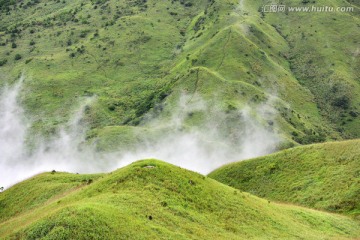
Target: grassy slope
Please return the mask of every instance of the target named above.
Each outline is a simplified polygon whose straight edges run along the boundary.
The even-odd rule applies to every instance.
[[[360,212],[360,141],[358,140],[320,144],[294,148],[263,157],[246,161],[230,164],[220,168],[209,174],[210,177],[236,188],[272,200],[294,203],[309,207],[359,216]]]
[[[296,1],[288,0],[283,2],[288,6],[331,6],[335,8],[339,6],[344,7],[354,6],[354,11],[346,13],[337,12],[333,13],[298,13],[278,14],[269,14],[265,16],[265,20],[275,28],[278,32],[287,41],[289,48],[286,58],[294,75],[301,84],[312,92],[323,117],[336,126],[338,132],[341,132],[344,137],[357,137],[360,131],[359,124],[359,112],[360,92],[358,65],[359,67],[359,19],[360,7],[351,5],[344,1],[326,1],[322,0],[316,1],[316,4],[300,4]]]
[[[313,15],[310,19],[300,13],[267,15],[263,18],[258,11],[265,1],[245,1],[242,6],[238,0],[214,1],[163,1],[90,1],[79,0],[67,2],[59,1],[26,1],[10,6],[10,10],[3,10],[0,19],[2,28],[0,34],[0,60],[8,61],[0,68],[2,83],[12,81],[24,70],[28,79],[24,85],[23,100],[27,111],[34,121],[33,130],[49,133],[65,122],[74,106],[84,97],[96,95],[98,99],[87,109],[86,118],[92,130],[91,138],[115,139],[120,135],[130,133],[126,127],[141,124],[144,114],[152,110],[157,102],[168,102],[161,115],[166,116],[171,112],[179,92],[196,93],[207,99],[216,99],[216,103],[225,113],[229,109],[239,109],[246,105],[255,106],[272,100],[269,105],[278,110],[277,125],[267,126],[283,133],[288,140],[304,143],[359,136],[357,115],[359,99],[356,93],[358,86],[357,73],[358,56],[355,52],[349,61],[348,53],[356,50],[359,19],[356,14],[336,14],[337,22],[326,15]],[[307,67],[309,58],[314,66],[320,66],[327,74]],[[296,31],[301,24],[312,26],[303,30],[305,37]],[[314,70],[311,76],[306,75],[307,68]],[[20,54],[22,58],[15,61],[16,54]],[[111,133],[109,126],[117,131]],[[332,2],[339,5],[341,0]],[[329,83],[324,79],[332,79]],[[14,42],[17,48],[12,48]]]
[[[152,238],[159,239],[301,239],[345,239],[360,235],[360,224],[346,217],[293,206],[271,203],[221,184],[207,177],[155,160],[148,160],[135,163],[111,173],[100,175],[77,175],[61,173],[45,173],[20,183],[0,194],[0,238],[5,239],[146,239]],[[21,212],[14,210],[21,208]]]

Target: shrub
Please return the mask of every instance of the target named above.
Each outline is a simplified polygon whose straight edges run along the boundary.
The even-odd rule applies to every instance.
[[[332,102],[332,105],[343,109],[348,109],[350,105],[350,101],[349,97],[346,96],[342,96],[337,98]]]
[[[6,64],[7,63],[7,59],[2,59],[4,60],[0,60],[0,67]]]
[[[360,116],[358,115],[360,114],[355,111],[351,111],[349,112],[350,116],[355,117],[353,118]]]
[[[85,38],[87,35],[89,31],[88,30],[85,30],[81,31],[81,32],[79,36],[81,38]]]
[[[16,61],[21,59],[23,57],[19,54],[16,54],[14,58]]]

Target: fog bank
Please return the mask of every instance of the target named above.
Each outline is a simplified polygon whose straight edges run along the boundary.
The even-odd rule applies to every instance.
[[[93,98],[83,99],[67,124],[58,130],[57,134],[46,140],[39,137],[34,137],[30,140],[35,143],[35,148],[30,151],[26,146],[25,140],[32,122],[25,121],[24,112],[18,100],[22,86],[21,81],[11,87],[5,87],[0,93],[0,185],[6,188],[38,173],[55,170],[77,173],[95,173],[112,171],[139,159],[156,158],[200,173],[206,174],[224,164],[267,154],[273,151],[279,142],[279,137],[272,131],[259,122],[262,118],[273,122],[277,113],[266,103],[254,109],[247,107],[227,113],[215,108],[198,96],[181,96],[168,121],[161,121],[154,117],[149,118],[146,126],[150,128],[161,127],[168,129],[165,134],[157,139],[150,139],[145,136],[141,144],[135,145],[132,151],[116,151],[111,153],[97,152],[94,147],[85,143],[86,124],[82,121],[86,105],[91,105],[97,99]],[[203,124],[189,128],[184,128],[186,119],[195,112],[208,112]]]

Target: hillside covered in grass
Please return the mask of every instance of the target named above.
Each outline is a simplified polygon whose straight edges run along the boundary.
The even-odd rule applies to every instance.
[[[325,141],[331,139],[360,137],[359,122],[360,87],[359,82],[359,8],[354,1],[316,1],[315,5],[354,6],[353,12],[315,13],[264,13],[260,10],[268,1],[219,0],[116,1],[112,0],[90,1],[81,0],[63,1],[25,0],[25,1],[0,1],[0,85],[14,82],[22,72],[26,77],[22,95],[22,101],[34,132],[50,135],[66,122],[74,106],[88,96],[96,96],[96,100],[86,108],[85,119],[91,128],[86,140],[103,144],[100,149],[104,148],[125,135],[129,142],[137,137],[131,135],[133,127],[146,126],[149,113],[153,117],[167,121],[177,104],[180,94],[185,93],[191,96],[199,95],[221,110],[222,115],[226,115],[224,125],[235,125],[236,112],[247,106],[255,110],[259,106],[266,106],[260,113],[254,110],[254,116],[269,130],[280,133],[290,145]],[[184,123],[190,126],[201,126],[208,109],[203,109],[187,114]],[[284,4],[291,6],[308,6],[308,1],[285,0]]]
[[[325,239],[350,239],[360,235],[360,224],[348,217],[316,211],[294,206],[273,203],[221,184],[209,178],[157,160],[144,160],[107,174],[89,175],[80,175],[54,172],[41,174],[18,184],[0,194],[0,239],[7,239],[170,239]]]
[[[209,177],[236,188],[270,200],[293,203],[313,208],[359,216],[360,212],[360,140],[347,141],[312,145],[290,149],[266,156],[241,162],[230,164],[220,168],[209,174]]]
[[[347,12],[294,12],[264,13],[262,8],[272,2],[264,0],[0,0],[0,187],[8,187],[26,176],[56,167],[71,172],[103,172],[117,168],[138,159],[157,158],[204,173],[234,159],[244,159],[299,145],[360,137],[360,53],[360,30],[359,4],[353,0],[309,1],[285,0],[280,3],[289,6],[331,6],[352,8]],[[305,239],[351,239],[360,236],[360,223],[349,215],[359,216],[359,196],[359,140],[295,148],[264,157],[226,166],[210,174],[211,178],[155,160],[141,161],[107,174],[74,174],[58,172],[43,173],[0,192],[0,239]],[[309,209],[305,207],[336,212],[332,214]],[[290,202],[304,207],[291,206]]]

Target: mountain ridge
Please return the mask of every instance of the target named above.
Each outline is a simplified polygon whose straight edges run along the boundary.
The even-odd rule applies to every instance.
[[[88,3],[80,0],[70,3],[55,2],[47,4],[41,1],[17,3],[4,12],[8,14],[2,15],[3,31],[1,38],[1,59],[8,61],[1,67],[4,81],[10,82],[25,68],[29,78],[22,98],[28,113],[40,119],[46,119],[50,124],[33,124],[34,131],[46,133],[53,131],[69,117],[69,106],[73,105],[78,96],[99,95],[98,102],[89,108],[87,120],[98,137],[106,126],[133,126],[144,124],[144,116],[155,109],[158,104],[164,105],[164,111],[172,111],[179,91],[200,93],[205,99],[211,99],[215,93],[220,107],[226,110],[227,105],[240,109],[246,104],[255,106],[264,102],[270,93],[281,100],[272,104],[279,114],[276,120],[279,126],[274,130],[280,132],[289,144],[320,142],[332,139],[351,138],[358,136],[358,124],[357,95],[353,92],[359,87],[356,79],[350,79],[356,74],[355,65],[359,58],[355,54],[353,63],[346,61],[343,52],[348,52],[357,43],[354,39],[347,48],[338,44],[336,37],[326,38],[327,43],[339,45],[338,53],[335,60],[341,64],[329,83],[323,76],[328,76],[314,68],[311,75],[307,75],[306,59],[312,60],[314,66],[319,66],[328,51],[313,40],[316,32],[323,34],[324,28],[342,32],[346,30],[342,37],[356,39],[355,23],[359,21],[356,12],[344,14],[336,13],[339,19],[352,18],[354,22],[334,24],[330,15],[313,15],[322,22],[310,24],[308,29],[302,30],[307,37],[295,32],[299,23],[307,20],[304,13],[281,14],[261,14],[258,10],[266,1],[243,2],[233,1],[192,1],[152,2],[105,1]],[[300,41],[319,47],[311,49],[306,47],[294,48]],[[16,54],[20,54],[21,59],[11,60]],[[286,25],[285,17],[295,26]],[[335,66],[322,68],[329,72]],[[201,73],[208,70],[213,76]],[[296,1],[285,1],[288,6]],[[301,21],[296,22],[294,17],[300,17]],[[30,12],[37,14],[25,17]],[[309,85],[314,77],[316,81]]]

